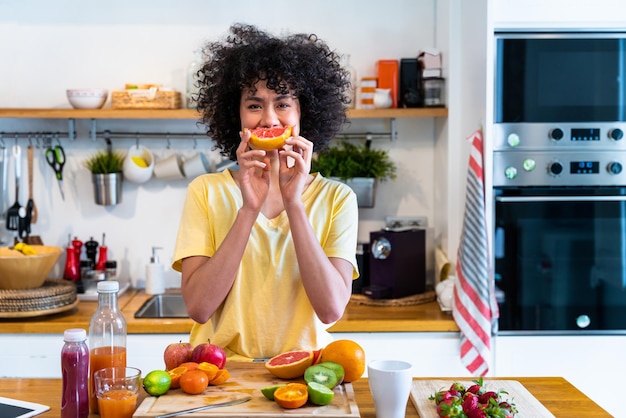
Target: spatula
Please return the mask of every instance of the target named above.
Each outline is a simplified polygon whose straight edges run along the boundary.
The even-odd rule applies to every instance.
[[[21,172],[21,163],[20,165],[21,150],[20,146],[16,144],[12,148],[12,153],[14,158],[15,172],[15,187],[16,191],[15,202],[7,211],[7,219],[6,228],[9,230],[18,230],[20,220],[19,211],[21,206],[19,203],[19,188]]]
[[[34,202],[33,195],[33,171],[34,151],[34,147],[30,144],[27,149],[28,176],[29,198],[27,204],[27,218],[30,214],[29,234],[30,232],[30,224],[36,223],[38,217],[38,213],[37,208]]]

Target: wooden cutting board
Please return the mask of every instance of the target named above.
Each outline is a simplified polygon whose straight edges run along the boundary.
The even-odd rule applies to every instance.
[[[348,383],[340,385],[334,389],[335,396],[331,404],[324,406],[315,406],[308,403],[303,407],[296,409],[283,409],[276,403],[265,398],[260,389],[264,387],[292,382],[303,382],[303,380],[294,379],[289,381],[276,378],[267,371],[262,363],[227,363],[226,367],[231,375],[230,379],[222,385],[209,387],[201,395],[187,395],[180,389],[171,390],[166,394],[159,397],[147,397],[134,413],[133,418],[145,418],[154,417],[158,415],[202,406],[214,403],[221,403],[250,395],[253,399],[241,404],[207,410],[186,415],[190,417],[213,417],[220,416],[236,418],[251,417],[267,418],[274,417],[310,417],[314,415],[325,418],[339,418],[360,417],[352,385]]]
[[[484,385],[487,389],[496,391],[503,390],[509,394],[501,396],[510,403],[515,404],[518,411],[516,418],[542,417],[543,418],[554,417],[554,415],[541,404],[520,382],[513,380],[485,380]],[[438,418],[435,402],[427,399],[438,391],[444,389],[448,388],[456,381],[450,380],[414,380],[412,386],[410,397],[418,412],[420,418]],[[468,386],[473,382],[460,380],[460,382]]]

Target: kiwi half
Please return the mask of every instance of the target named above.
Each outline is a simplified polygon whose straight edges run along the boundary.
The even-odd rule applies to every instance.
[[[339,380],[335,372],[329,368],[322,366],[319,364],[308,367],[305,371],[304,375],[304,379],[307,383],[314,382],[321,384],[331,389],[335,387],[338,384]]]
[[[337,377],[338,381],[337,385],[343,382],[345,373],[344,369],[342,365],[338,363],[329,361],[325,361],[325,362],[318,363],[317,365],[328,368],[329,369],[333,371]]]

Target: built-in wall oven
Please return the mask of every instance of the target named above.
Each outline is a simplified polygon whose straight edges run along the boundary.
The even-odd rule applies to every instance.
[[[604,32],[562,32],[503,32],[495,34],[495,110],[492,143],[494,222],[493,229],[494,269],[500,313],[499,332],[554,333],[626,333],[626,137],[626,33]]]

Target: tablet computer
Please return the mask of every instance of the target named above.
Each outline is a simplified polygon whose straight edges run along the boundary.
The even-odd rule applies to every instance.
[[[5,418],[22,418],[33,417],[49,410],[51,408],[45,405],[13,399],[0,397],[0,417]]]

